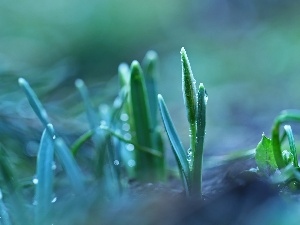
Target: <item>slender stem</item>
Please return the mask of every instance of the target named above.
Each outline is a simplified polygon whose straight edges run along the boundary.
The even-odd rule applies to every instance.
[[[126,143],[134,145],[137,149],[138,150],[142,151],[142,152],[150,154],[157,157],[162,158],[163,156],[161,152],[152,148],[146,147],[147,146],[142,146],[135,142],[136,141],[128,140],[122,136],[123,135],[118,134],[109,128],[105,126],[99,126],[100,129],[105,131],[111,135]]]
[[[95,130],[90,130],[80,136],[77,140],[75,140],[70,149],[71,149],[71,151],[73,155],[74,156],[75,156],[82,145],[90,139],[91,139],[95,132],[93,131]]]

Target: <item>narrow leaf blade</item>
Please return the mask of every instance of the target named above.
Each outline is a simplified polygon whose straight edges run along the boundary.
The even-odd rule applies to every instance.
[[[32,108],[38,117],[46,128],[48,123],[49,125],[49,121],[47,113],[42,104],[33,90],[28,83],[24,78],[19,78],[18,82],[19,82],[20,87],[22,88],[25,93],[30,104]]]
[[[131,65],[131,72],[130,85],[131,95],[132,113],[134,122],[134,126],[136,135],[136,139],[139,145],[142,146],[151,148],[154,146],[152,134],[150,118],[149,105],[148,98],[146,90],[144,76],[141,67],[137,61],[133,61]],[[139,150],[136,154],[136,170],[138,179],[145,181],[150,181],[156,179],[156,175],[155,158],[154,156]]]
[[[74,159],[71,153],[71,152],[65,143],[62,138],[56,138],[54,142],[55,144],[56,153],[62,164],[66,172],[69,179],[74,190],[77,194],[81,194],[83,192],[84,188],[83,176],[78,165]]]
[[[198,100],[197,121],[197,130],[196,147],[194,155],[193,169],[192,171],[193,175],[192,182],[192,191],[194,195],[202,194],[202,175],[203,161],[204,145],[204,141],[206,130],[206,114],[207,94],[204,85],[201,83],[199,87],[198,94]]]
[[[162,96],[159,93],[158,97],[158,100],[160,112],[162,117],[162,120],[164,125],[169,139],[176,159],[178,164],[179,169],[181,170],[184,176],[185,182],[188,186],[189,182],[189,165],[187,161],[187,157],[186,152],[183,147],[177,134],[176,130],[174,126],[168,110],[166,106]]]
[[[45,129],[42,135],[38,154],[37,159],[37,178],[38,182],[36,185],[36,191],[35,195],[37,204],[36,211],[36,221],[38,225],[42,220],[48,213],[50,208],[53,192],[53,170],[52,170],[54,154],[54,146],[52,138],[53,138],[47,131],[47,129]],[[54,128],[49,123],[50,129]]]
[[[158,58],[157,53],[154,51],[148,51],[143,61],[143,66],[145,73],[145,82],[147,89],[146,88],[147,92],[149,101],[150,114],[151,122],[152,129],[154,130],[157,125],[157,114],[158,110],[157,97],[157,90],[156,81],[158,74],[157,70]]]
[[[88,90],[83,80],[79,79],[78,78],[75,82],[75,85],[79,92],[83,100],[84,105],[86,112],[88,121],[90,125],[90,128],[93,129],[98,125],[99,120],[95,111],[89,98]]]

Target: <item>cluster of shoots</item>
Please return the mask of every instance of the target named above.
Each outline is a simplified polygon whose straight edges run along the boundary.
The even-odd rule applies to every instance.
[[[52,124],[44,107],[34,91],[25,79],[19,77],[19,84],[25,93],[31,107],[44,127],[36,160],[36,170],[32,183],[34,187],[34,197],[32,205],[34,209],[34,221],[31,220],[23,202],[22,190],[14,188],[19,186],[15,180],[12,169],[8,163],[7,156],[1,151],[0,160],[1,170],[11,199],[10,203],[16,210],[12,219],[7,215],[6,206],[1,207],[2,201],[2,194],[0,200],[0,212],[5,224],[11,224],[11,220],[16,221],[23,221],[23,224],[33,224],[40,225],[52,218],[55,211],[53,205],[56,200],[54,196],[56,183],[54,164],[59,164],[65,172],[70,184],[69,192],[70,196],[81,196],[85,194],[92,178],[94,185],[97,185],[102,196],[102,200],[108,198],[113,199],[120,195],[127,190],[129,178],[142,183],[164,181],[166,176],[163,142],[158,121],[158,107],[156,87],[157,71],[157,54],[150,50],[146,55],[142,65],[135,61],[129,66],[123,62],[119,67],[120,90],[111,107],[103,104],[98,107],[94,107],[88,93],[88,89],[83,80],[76,80],[75,85],[81,95],[90,128],[69,146],[62,136],[55,131],[55,124]],[[88,175],[88,180],[76,159],[81,151],[85,151],[83,147],[89,139],[93,143],[94,151],[93,156],[89,163],[91,168]],[[82,222],[88,218],[81,218]]]
[[[167,176],[163,140],[157,112],[160,111],[161,117],[175,156],[182,181],[187,196],[202,197],[202,183],[204,140],[206,132],[206,109],[208,97],[203,82],[197,87],[186,51],[182,47],[181,52],[182,74],[182,90],[189,128],[186,133],[190,140],[190,145],[188,149],[184,149],[162,96],[157,94],[156,81],[158,75],[157,64],[157,54],[152,51],[147,53],[141,66],[138,61],[133,61],[130,66],[124,63],[120,65],[118,70],[120,90],[112,106],[102,105],[95,107],[89,97],[88,89],[83,80],[76,80],[75,85],[79,92],[83,101],[89,125],[89,129],[70,145],[59,134],[51,122],[45,109],[36,94],[25,79],[19,78],[19,84],[25,93],[31,106],[44,128],[41,138],[36,160],[36,169],[33,181],[34,186],[33,201],[31,208],[25,203],[28,196],[23,196],[22,187],[15,178],[5,150],[0,145],[0,169],[1,173],[0,210],[1,224],[9,225],[21,220],[23,224],[33,224],[37,225],[57,223],[53,218],[55,210],[55,197],[56,176],[54,163],[60,165],[63,169],[69,182],[68,191],[71,199],[75,197],[84,199],[80,204],[92,205],[84,195],[88,192],[90,186],[96,186],[101,194],[100,199],[110,199],[120,195],[127,191],[129,178],[142,183],[165,181]],[[272,131],[272,139],[268,139],[264,134],[257,147],[255,157],[260,174],[270,175],[273,182],[291,184],[298,188],[298,183],[300,176],[296,147],[291,127],[285,124],[283,135],[279,134],[281,125],[289,121],[300,122],[300,111],[284,111],[276,118]],[[86,176],[77,160],[79,151],[84,151],[85,144],[89,139],[93,144],[93,156],[88,158],[90,170]],[[289,144],[287,149],[281,150],[286,138]],[[15,210],[11,215],[8,211],[6,205]],[[89,219],[81,215],[77,222]],[[3,202],[1,189],[6,197],[7,201]],[[34,210],[34,220],[30,215]]]

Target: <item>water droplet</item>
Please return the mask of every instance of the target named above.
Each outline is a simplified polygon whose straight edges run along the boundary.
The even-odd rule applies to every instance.
[[[128,114],[124,113],[123,112],[120,116],[120,119],[125,122],[128,121],[129,117]]]
[[[206,105],[208,101],[208,95],[206,89],[205,90],[205,94],[204,99]]]
[[[127,143],[126,148],[128,151],[133,151],[134,149],[134,145],[132,144],[128,144]]]
[[[37,200],[34,200],[32,204],[35,206],[39,205],[38,204]]]
[[[103,115],[105,115],[109,113],[109,106],[105,104],[101,104],[99,107],[99,112]]]
[[[130,129],[130,125],[128,123],[124,123],[122,126],[122,130],[127,131],[131,130]]]
[[[36,184],[34,185],[38,184],[38,180],[35,176],[35,178],[33,178],[32,182],[34,183],[32,184]]]
[[[55,162],[53,160],[52,165],[51,169],[53,170],[56,170],[57,167]]]
[[[116,165],[116,166],[120,164],[119,160],[114,160],[114,165]]]
[[[136,164],[135,160],[131,159],[128,161],[128,166],[130,167],[134,167]]]
[[[55,203],[57,201],[57,197],[55,196],[51,201],[51,203]]]
[[[122,104],[122,100],[120,98],[116,98],[113,104],[113,105],[115,108],[119,108]]]
[[[106,121],[102,120],[100,122],[100,129],[107,129],[108,127]]]
[[[55,140],[56,139],[56,135],[53,135],[52,139]]]
[[[125,132],[124,137],[126,140],[131,140],[132,137],[130,133],[126,133]]]
[[[207,105],[208,99],[208,97],[206,96],[204,97],[205,105]]]

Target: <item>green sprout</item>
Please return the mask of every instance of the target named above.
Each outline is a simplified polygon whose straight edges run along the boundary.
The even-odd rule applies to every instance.
[[[255,149],[237,152],[221,156],[211,156],[203,160],[205,136],[206,132],[206,110],[208,97],[203,82],[197,86],[185,48],[180,50],[182,67],[182,90],[189,128],[187,132],[190,141],[188,149],[184,148],[175,128],[168,109],[162,96],[157,93],[156,80],[158,76],[157,64],[158,60],[157,54],[152,50],[147,53],[141,65],[138,61],[133,61],[130,66],[124,63],[120,64],[118,71],[120,87],[112,105],[102,104],[96,107],[92,103],[88,89],[83,80],[76,80],[75,85],[81,97],[89,128],[81,134],[68,146],[67,142],[60,136],[41,102],[34,91],[25,79],[19,78],[19,84],[25,93],[31,107],[42,124],[44,129],[42,133],[36,159],[36,165],[29,177],[20,179],[18,175],[23,173],[11,158],[9,151],[0,144],[0,224],[8,225],[15,224],[31,224],[35,225],[52,224],[72,224],[71,219],[78,224],[85,224],[89,218],[91,209],[101,216],[108,212],[105,208],[110,208],[113,200],[125,200],[121,196],[130,191],[130,180],[137,181],[143,185],[148,182],[166,182],[166,162],[162,134],[158,118],[159,111],[175,157],[185,192],[188,197],[198,198],[202,196],[202,181],[203,167],[210,168],[230,163],[235,160],[243,158],[255,158],[259,173],[270,181],[282,187],[288,186],[291,190],[300,190],[300,171],[295,140],[290,122],[300,122],[300,110],[285,110],[274,120],[270,139],[263,134],[261,140]],[[92,144],[92,149],[86,158],[85,152],[81,152],[90,139]],[[54,162],[65,174],[58,174],[58,170],[53,169]],[[53,201],[53,196],[58,196],[59,202]],[[65,192],[72,193],[61,197]]]
[[[298,159],[294,137],[291,126],[284,123],[291,122],[300,122],[300,111],[296,110],[287,110],[282,112],[279,116],[277,116],[273,124],[272,131],[272,139],[267,138],[264,134],[256,149],[255,159],[260,173],[264,175],[271,176],[272,180],[276,183],[281,183],[300,182]],[[282,151],[282,146],[286,137],[288,140],[288,148],[283,150]],[[282,136],[280,130],[282,124],[283,126],[283,131]],[[281,173],[274,174],[277,170],[281,170]]]
[[[198,89],[198,94],[196,91],[196,82],[193,76],[190,64],[185,49],[181,48],[182,76],[182,88],[184,101],[186,108],[188,121],[190,128],[189,132],[190,140],[190,147],[186,152],[184,149],[178,136],[162,96],[158,95],[159,106],[163,122],[168,136],[180,170],[185,190],[187,195],[198,196],[202,196],[202,171],[204,144],[206,121],[206,114],[207,94],[204,86],[201,82]]]

